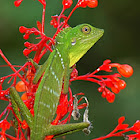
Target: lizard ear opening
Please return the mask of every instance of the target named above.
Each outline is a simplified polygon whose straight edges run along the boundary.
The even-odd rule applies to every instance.
[[[83,32],[81,33],[88,34],[91,32],[91,28],[87,25],[83,26],[81,30]]]
[[[74,38],[72,38],[71,43],[71,44],[73,47],[76,43],[76,39]]]

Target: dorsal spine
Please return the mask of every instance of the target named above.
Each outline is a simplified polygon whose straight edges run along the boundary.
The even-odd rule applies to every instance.
[[[69,31],[73,28],[69,27],[68,28],[64,28],[61,32],[60,31],[56,37],[56,46],[60,44],[60,45],[64,43],[64,40],[65,36],[67,33]]]

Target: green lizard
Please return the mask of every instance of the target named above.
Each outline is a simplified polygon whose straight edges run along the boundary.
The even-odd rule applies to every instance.
[[[88,24],[82,24],[73,28],[69,27],[69,28],[64,29],[57,35],[56,40],[55,48],[51,54],[50,55],[48,59],[38,71],[35,77],[33,82],[36,84],[44,72],[45,72],[42,78],[38,88],[35,96],[34,113],[34,119],[24,104],[20,99],[14,88],[10,88],[10,96],[12,96],[19,107],[23,115],[31,130],[31,140],[43,140],[46,135],[58,135],[59,133],[63,134],[74,130],[80,130],[84,128],[89,126],[89,124],[87,123],[81,123],[61,125],[56,126],[52,126],[51,123],[55,115],[61,92],[63,83],[64,80],[64,87],[63,91],[66,95],[68,91],[70,73],[70,69],[96,42],[100,39],[103,34],[104,31],[102,29],[98,29]]]

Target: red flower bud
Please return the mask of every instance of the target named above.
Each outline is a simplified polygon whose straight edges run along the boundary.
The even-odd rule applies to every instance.
[[[126,82],[124,80],[120,80],[119,79],[118,84],[119,89],[124,89],[126,86]]]
[[[107,96],[106,91],[103,91],[101,96],[104,98],[106,98],[106,94]]]
[[[32,50],[26,49],[24,49],[23,52],[24,55],[27,56],[32,52]]]
[[[15,87],[18,92],[22,92],[26,91],[26,86],[24,82],[23,81],[19,81],[16,85]]]
[[[87,0],[79,0],[77,4],[78,7],[83,7],[84,9],[87,5]]]
[[[110,88],[114,86],[113,82],[109,80],[106,80],[105,82],[106,86]]]
[[[114,93],[110,92],[110,93],[106,95],[106,98],[109,103],[113,103],[115,99],[115,97]]]
[[[54,23],[54,19],[52,19],[50,23],[50,25],[53,25]]]
[[[42,25],[39,20],[38,22],[37,20],[37,26],[40,32],[42,29]]]
[[[103,61],[103,65],[107,65],[107,64],[111,63],[111,60],[107,59]]]
[[[98,92],[103,92],[103,87],[99,87],[98,90]]]
[[[140,120],[137,120],[133,126],[133,130],[136,132],[140,133]]]
[[[72,0],[63,0],[62,2],[64,9],[70,8],[73,2]]]
[[[96,0],[79,0],[77,4],[78,7],[82,7],[85,8],[87,6],[91,8],[93,8],[97,7],[98,3],[98,1]]]
[[[4,97],[5,95],[5,94],[4,90],[1,90],[0,93],[0,97]]]
[[[127,77],[128,77],[132,76],[133,72],[133,68],[131,66],[127,64],[122,64],[124,65],[118,65],[117,68],[118,71],[122,76]]]
[[[16,7],[20,6],[20,5],[23,0],[16,0],[15,2],[14,0],[14,4]]]
[[[22,37],[27,40],[28,38],[29,40],[29,34],[26,34]]]
[[[55,21],[53,25],[55,29],[56,27],[57,29],[58,25],[57,20],[56,23]]]
[[[58,27],[57,19],[55,18],[53,18],[50,23],[50,25],[53,25],[55,29],[56,28]]]
[[[88,0],[87,6],[91,8],[94,8],[98,6],[98,1],[96,0]]]
[[[22,26],[20,26],[19,29],[20,33],[25,33],[27,29],[26,27]]]
[[[117,94],[118,93],[120,92],[120,89],[117,87],[111,87],[112,92]]]
[[[22,94],[21,98],[23,101],[28,99],[27,93],[26,92]]]
[[[122,124],[125,120],[125,117],[123,116],[118,119],[118,124]]]
[[[28,48],[29,47],[31,46],[31,43],[27,42],[26,43],[25,41],[24,46]]]

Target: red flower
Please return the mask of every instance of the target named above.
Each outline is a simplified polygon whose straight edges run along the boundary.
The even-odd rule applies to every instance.
[[[118,119],[118,124],[122,124],[125,120],[125,117],[123,116]]]
[[[10,123],[5,119],[1,121],[0,122],[0,128],[3,128],[1,129],[5,131],[10,128]]]
[[[28,128],[28,125],[24,119],[22,123],[22,128],[24,129]]]
[[[28,41],[24,43],[25,49],[24,48],[23,53],[27,58],[31,52],[35,52],[35,56],[34,56],[33,60],[38,64],[40,60],[43,56],[49,49],[50,52],[54,51],[50,48],[55,44],[55,38],[60,31],[64,28],[69,28],[68,21],[74,11],[79,7],[83,7],[83,8],[87,7],[94,8],[98,6],[98,0],[79,0],[68,16],[63,15],[65,10],[71,7],[73,0],[62,0],[63,7],[62,12],[58,15],[52,16],[52,19],[50,23],[54,28],[58,28],[56,32],[52,38],[46,36],[44,32],[46,0],[38,0],[43,6],[42,22],[37,21],[37,28],[33,27],[34,28],[29,28],[22,26],[18,30],[25,35],[22,37],[27,40],[30,36],[32,34],[36,36],[36,39],[39,39],[38,43],[36,44],[28,42]],[[75,66],[73,66],[73,70],[70,76],[70,83],[75,80],[85,80],[89,81],[94,82],[100,85],[98,91],[102,93],[102,97],[107,99],[108,102],[112,103],[115,99],[115,93],[119,93],[120,90],[126,87],[125,81],[120,79],[121,75],[125,77],[129,77],[132,75],[133,71],[132,67],[126,64],[122,65],[117,63],[113,63],[109,60],[105,60],[101,66],[96,70],[90,74],[85,75],[81,76],[78,76],[78,72]],[[0,83],[0,99],[10,101],[5,95],[9,95],[9,89],[3,90],[2,86],[5,79],[9,78],[11,79],[7,82],[11,85],[15,87],[18,92],[24,92],[21,97],[27,107],[34,117],[34,104],[35,94],[38,87],[40,81],[36,84],[33,83],[33,79],[36,72],[36,69],[31,62],[27,62],[22,66],[16,66],[11,64],[4,55],[0,49],[0,54],[7,64],[12,69],[14,73],[10,75],[1,78]],[[83,95],[83,93],[79,93],[75,95],[76,99],[75,102],[70,86],[69,89],[69,97],[67,94],[63,94],[63,89],[62,91],[56,113],[57,114],[56,118],[52,123],[52,125],[57,125],[69,122],[73,111],[75,111],[74,117],[79,118],[79,109],[83,109],[83,108],[88,106],[88,102],[86,98],[82,96],[78,101],[77,96],[79,95]],[[5,119],[0,122],[0,128],[2,128],[0,140],[4,140],[11,137],[4,132],[10,128],[10,123],[6,120],[11,110],[20,125],[18,125],[18,130],[17,139],[25,139],[22,129],[28,128],[26,121],[21,122],[14,113],[10,102],[7,108],[1,113],[0,118],[5,115]],[[124,132],[128,131],[128,124],[123,124],[124,118],[125,117],[121,117],[118,121],[118,125],[111,134],[110,133],[107,137],[123,135],[122,128]],[[96,75],[97,72],[101,71],[112,72],[112,67],[117,67],[119,74],[105,75]],[[129,136],[128,137],[134,138],[139,138],[139,130],[140,128],[138,120],[131,129],[138,133],[138,134]],[[15,0],[14,4],[17,8],[23,0]],[[50,140],[55,136],[53,135],[46,137],[46,140]],[[86,99],[86,103],[79,104],[82,99]],[[29,129],[27,129],[27,136],[29,139]],[[21,81],[17,82],[17,76]],[[17,71],[15,67],[20,67]],[[119,130],[122,132],[115,133]],[[9,82],[13,81],[13,83]],[[14,139],[13,137],[10,139]],[[63,120],[61,119],[66,118]],[[22,72],[22,74],[19,73]]]
[[[7,140],[5,136],[5,131],[10,128],[10,123],[5,119],[1,121],[0,122],[0,128],[2,129],[1,134],[0,140]]]
[[[27,88],[24,82],[23,81],[19,81],[16,85],[15,87],[18,92],[25,92]]]
[[[98,89],[99,92],[102,92],[102,97],[108,99],[106,100],[110,103],[114,102],[115,98],[115,94],[117,94],[123,89],[126,87],[126,82],[124,80],[120,79],[122,75],[126,77],[130,77],[132,75],[133,71],[132,67],[128,65],[126,67],[126,63],[125,65],[123,65],[116,63],[111,63],[111,60],[105,60],[102,65],[93,72],[92,73],[81,76],[78,76],[78,71],[75,76],[72,76],[70,81],[79,80],[84,80],[94,82],[100,85],[100,87]],[[118,69],[119,73],[117,73],[110,75],[95,75],[97,72],[101,71],[112,72],[112,68],[115,67]],[[108,89],[109,87],[111,90],[111,91]]]
[[[61,94],[59,105],[58,105],[56,114],[59,115],[60,115],[60,119],[66,115],[68,111],[68,99],[67,94]]]
[[[77,6],[79,7],[83,7],[84,8],[88,6],[88,7],[93,8],[97,7],[98,5],[98,1],[96,0],[78,0]]]
[[[117,66],[118,71],[121,75],[125,77],[129,77],[132,76],[133,72],[133,68],[129,65],[127,64],[123,64],[125,65],[118,65],[118,68]]]
[[[137,120],[133,126],[132,130],[133,128],[133,132],[134,131],[138,133],[140,133],[140,120]]]
[[[122,64],[115,63],[111,63],[113,64],[108,64],[112,67],[116,67],[118,71],[121,75],[125,77],[129,77],[132,76],[133,72],[133,69],[130,65],[126,64],[120,65]]]
[[[16,7],[20,6],[20,5],[23,0],[16,0],[14,3],[14,4]]]
[[[72,0],[63,0],[62,2],[64,9],[70,8],[73,2]]]

